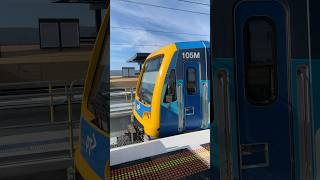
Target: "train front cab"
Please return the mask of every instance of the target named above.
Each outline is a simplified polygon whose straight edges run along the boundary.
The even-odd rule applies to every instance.
[[[108,118],[109,110],[109,97],[108,93],[109,85],[109,17],[110,11],[107,7],[107,12],[98,34],[94,48],[89,65],[85,84],[81,108],[80,131],[79,143],[76,148],[74,160],[75,160],[76,175],[77,179],[88,179],[92,180],[109,179],[110,173],[109,174],[110,144],[109,139],[110,135],[109,130],[109,122]]]
[[[211,124],[211,167],[217,179],[270,180],[316,180],[320,179],[320,59],[320,27],[318,22],[319,18],[320,2],[315,0],[306,1],[300,0],[281,1],[257,0],[233,0],[229,1],[217,0],[211,2],[211,29],[212,65],[213,101],[211,109],[214,113],[214,120]]]
[[[138,81],[136,90],[135,105],[133,109],[133,113],[138,122],[143,128],[146,135],[152,138],[164,137],[178,134],[183,132],[209,128],[209,106],[210,102],[209,91],[210,86],[208,69],[209,49],[209,42],[198,41],[196,42],[185,42],[177,43],[164,47],[150,55],[145,62]]]

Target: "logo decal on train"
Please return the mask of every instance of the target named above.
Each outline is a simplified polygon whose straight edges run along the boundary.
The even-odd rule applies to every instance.
[[[92,153],[92,152],[96,147],[97,143],[96,140],[95,135],[93,132],[91,138],[90,135],[87,135],[86,138],[86,148],[85,148],[87,153],[88,153],[90,157]]]

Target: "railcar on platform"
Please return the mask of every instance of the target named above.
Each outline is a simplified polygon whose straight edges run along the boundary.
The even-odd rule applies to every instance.
[[[210,67],[208,61],[210,58],[210,49],[209,42],[200,41],[194,42],[182,42],[176,43],[166,46],[151,54],[147,58],[144,64],[138,80],[133,110],[133,114],[135,118],[135,128],[143,132],[145,140],[174,135],[181,133],[209,128],[210,124],[210,114],[209,110],[210,102],[210,84],[209,77]]]

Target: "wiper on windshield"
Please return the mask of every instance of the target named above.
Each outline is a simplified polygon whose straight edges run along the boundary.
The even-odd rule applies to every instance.
[[[142,90],[142,95],[144,103],[146,103],[146,99],[147,97],[145,93],[147,92],[143,91]]]
[[[143,103],[145,103],[144,98],[144,93],[145,93],[143,89],[141,89],[139,94],[140,96],[140,101]]]
[[[145,93],[149,93],[148,92],[144,90],[142,91],[141,92],[141,98],[140,98],[144,104],[145,103],[150,104],[151,102],[148,98],[147,94]]]
[[[151,102],[151,100],[152,99],[148,98],[148,94],[145,93],[148,93],[148,90],[147,92],[143,92],[144,101],[148,104],[152,103]]]

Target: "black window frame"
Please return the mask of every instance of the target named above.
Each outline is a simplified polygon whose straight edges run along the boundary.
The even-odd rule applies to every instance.
[[[277,68],[277,43],[276,45],[277,35],[276,26],[274,22],[271,17],[265,16],[254,16],[249,18],[248,18],[245,23],[243,33],[244,54],[244,58],[245,80],[245,86],[244,88],[247,101],[252,104],[258,106],[263,106],[272,104],[277,98],[278,96],[278,89]],[[250,41],[250,37],[249,32],[250,23],[256,21],[260,21],[258,20],[266,22],[272,29],[273,34],[272,35],[272,46],[273,44],[272,53],[272,61],[271,63],[259,64],[252,63],[251,56],[251,49],[249,48],[251,43]],[[270,89],[271,91],[270,96],[268,99],[260,100],[255,100],[251,98],[248,94],[248,78],[248,72],[249,66],[254,67],[259,67],[271,66],[271,69],[274,71],[269,74],[273,77],[272,78],[270,84]],[[251,65],[250,63],[251,60]]]
[[[171,70],[168,77],[168,83],[166,89],[165,95],[163,101],[165,103],[171,103],[177,101],[177,90],[176,83],[177,77],[175,69],[171,69]],[[169,84],[174,89],[171,95],[173,95],[172,101],[171,102],[167,102],[166,99],[166,97],[169,93]],[[173,84],[170,83],[173,82]],[[173,81],[172,79],[173,77]]]
[[[186,72],[186,85],[187,95],[196,95],[197,89],[198,88],[197,85],[197,69],[194,67],[187,67]],[[194,79],[194,83],[195,85],[193,89],[194,89],[193,93],[190,93],[188,83],[190,82],[189,79],[189,69],[193,69],[194,71],[195,78]]]

